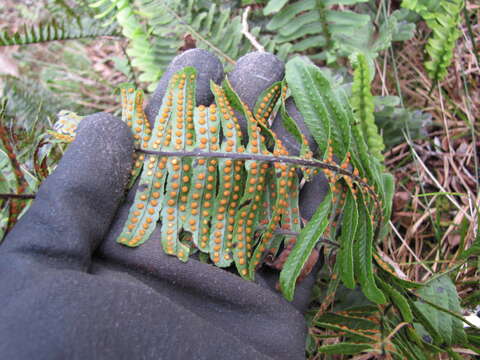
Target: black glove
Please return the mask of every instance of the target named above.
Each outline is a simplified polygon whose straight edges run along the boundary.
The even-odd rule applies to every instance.
[[[125,221],[134,196],[133,190],[124,200],[124,190],[129,176],[133,149],[131,132],[124,123],[110,115],[103,113],[87,117],[80,124],[76,139],[69,147],[56,170],[41,186],[31,207],[9,234],[0,249],[0,359],[291,359],[304,359],[306,328],[303,316],[314,280],[313,274],[297,287],[294,303],[287,302],[274,288],[278,272],[264,268],[257,275],[257,283],[246,281],[231,272],[191,259],[186,264],[163,253],[159,240],[159,226],[145,245],[131,249],[115,243]],[[224,76],[222,66],[216,57],[205,51],[195,49],[185,52],[173,60],[146,109],[149,119],[153,120],[160,106],[169,78],[184,66],[193,66],[198,70],[197,104],[209,105],[214,100],[208,86],[211,79],[219,83]],[[252,53],[240,59],[229,78],[234,88],[248,105],[252,106],[262,90],[283,77],[284,66],[275,56],[265,53]]]

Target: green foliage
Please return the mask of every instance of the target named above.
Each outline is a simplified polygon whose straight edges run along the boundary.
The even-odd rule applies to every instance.
[[[304,265],[307,261],[309,256],[319,239],[325,231],[328,225],[328,215],[331,208],[331,195],[327,195],[320,205],[311,219],[300,234],[297,240],[297,245],[296,245],[288,258],[280,277],[280,286],[284,295],[288,300],[292,300],[294,295],[295,283]]]
[[[441,0],[432,5],[430,1],[425,3],[414,0],[403,0],[402,6],[418,13],[422,16],[431,30],[432,34],[426,46],[426,51],[429,56],[429,60],[425,62],[425,67],[429,76],[433,81],[433,86],[444,79],[448,72],[448,68],[452,61],[456,40],[460,37],[461,33],[459,29],[459,25],[461,20],[461,15],[464,5],[464,0]]]
[[[383,156],[382,152],[385,148],[382,137],[379,133],[374,118],[374,100],[371,91],[371,76],[365,56],[362,54],[357,54],[356,56],[354,68],[354,79],[352,87],[352,106],[356,117],[363,132],[364,137],[367,141],[368,148],[371,154],[381,162],[383,161]]]
[[[333,9],[334,5],[350,6],[363,3],[368,0],[301,0],[287,4],[283,2],[272,0],[264,10],[265,16],[277,12],[266,26],[267,30],[276,32],[274,39],[277,44],[291,44],[289,52],[306,52],[312,60],[325,60],[329,63],[333,63],[339,57],[348,56],[356,52],[362,52],[366,54],[370,63],[377,56],[380,51],[385,49],[394,41],[406,40],[413,36],[414,25],[405,21],[405,11],[394,11],[390,17],[382,22],[378,34],[372,21],[372,17],[375,16],[376,10],[365,6],[362,13],[344,9],[340,10]]]
[[[24,44],[49,41],[122,34],[130,41],[126,52],[132,64],[140,73],[139,81],[149,82],[151,91],[169,63],[178,53],[185,36],[190,35],[196,42],[196,47],[205,48],[215,53],[229,65],[235,64],[233,60],[250,51],[255,50],[242,31],[241,9],[233,3],[196,1],[191,0],[184,2],[177,0],[84,0],[71,7],[64,1],[55,0],[49,6],[53,18],[46,23],[13,35],[0,35],[0,45]],[[377,10],[364,5],[360,12],[332,10],[333,5],[351,6],[363,3],[367,0],[329,1],[303,0],[290,4],[269,4],[265,9],[265,14],[278,13],[273,16],[265,16],[257,12],[251,21],[249,31],[267,51],[274,52],[280,59],[286,59],[290,54],[301,51],[307,53],[312,60],[326,59],[331,63],[341,56],[348,56],[357,51],[365,53],[373,74],[373,59],[394,41],[406,40],[413,35],[413,25],[406,20],[405,10],[397,11],[381,23],[378,35],[372,20]],[[98,19],[107,20],[107,25],[98,24]],[[90,3],[90,10],[85,9],[84,3]],[[60,9],[68,15],[57,15]],[[92,20],[92,9],[96,16]]]
[[[380,304],[386,302],[385,296],[383,294],[378,288],[374,278],[372,258],[373,244],[373,240],[374,236],[372,227],[373,227],[372,221],[369,209],[366,207],[363,201],[359,201],[358,214],[358,225],[356,233],[356,240],[354,244],[354,249],[353,253],[354,257],[354,272],[358,275],[358,280],[366,297],[372,301]]]
[[[2,99],[0,106],[0,165],[2,185],[0,191],[3,190],[7,193],[11,193],[22,194],[30,189],[30,185],[26,178],[15,153],[13,143],[9,135],[4,122],[6,110],[6,99]],[[6,216],[6,222],[4,219],[0,224],[0,233],[4,234],[14,226],[18,219],[22,211],[27,205],[25,201],[12,198],[0,198],[0,212]]]
[[[382,353],[387,353],[394,358],[420,359],[425,360],[430,359],[439,354],[454,354],[453,346],[463,346],[468,347],[475,346],[475,339],[468,340],[462,324],[457,292],[453,283],[446,274],[435,278],[419,288],[416,294],[406,292],[398,283],[389,281],[376,276],[377,283],[389,298],[391,305],[386,307],[365,306],[358,293],[341,287],[337,293],[338,301],[334,310],[315,317],[311,323],[318,328],[314,333],[319,334],[319,329],[327,331],[330,338],[338,337],[343,340],[337,344],[321,346],[316,349],[317,353],[338,354],[349,354],[353,355],[367,352],[371,355]],[[350,296],[355,296],[356,301],[340,301]],[[318,302],[325,301],[319,298]]]
[[[152,50],[152,46],[150,41],[149,30],[145,29],[140,19],[136,16],[134,7],[129,0],[99,0],[91,4],[91,7],[98,8],[108,6],[106,10],[96,16],[97,19],[102,19],[112,11],[115,18],[122,30],[122,34],[131,41],[126,53],[131,57],[132,65],[139,68],[142,73],[139,80],[149,82],[158,82],[162,73],[162,68],[158,66],[158,55]],[[172,59],[175,52],[173,48],[169,47],[162,47],[164,54],[170,54]]]
[[[456,290],[448,277],[439,277],[445,290],[442,298],[437,296],[434,284],[424,285],[407,281],[398,277],[393,269],[383,261],[375,249],[375,242],[387,234],[386,227],[381,225],[382,220],[390,217],[394,186],[392,176],[383,172],[379,160],[368,155],[367,135],[360,130],[360,126],[354,126],[355,119],[342,87],[338,87],[325,77],[320,69],[299,59],[294,59],[287,64],[286,78],[293,96],[311,132],[320,146],[319,157],[329,159],[329,143],[332,143],[332,152],[341,160],[343,138],[350,138],[348,149],[351,154],[351,163],[374,187],[383,204],[380,216],[372,198],[365,192],[357,193],[346,178],[341,190],[346,195],[342,210],[341,231],[336,239],[340,244],[333,273],[329,277],[327,297],[317,300],[323,305],[332,303],[336,291],[329,288],[340,278],[346,287],[353,288],[358,285],[367,299],[378,304],[390,302],[392,311],[385,315],[377,310],[367,313],[357,313],[353,310],[343,315],[359,321],[377,316],[377,321],[364,328],[357,325],[348,326],[344,318],[318,318],[314,322],[318,327],[338,331],[342,337],[342,343],[318,347],[317,352],[332,354],[357,354],[363,352],[378,353],[382,351],[410,358],[413,352],[416,359],[429,359],[434,354],[442,351],[440,347],[445,343],[442,338],[435,338],[430,345],[421,339],[439,324],[430,324],[431,313],[422,314],[418,308],[419,300],[415,300],[417,296],[434,303],[434,310],[449,316],[448,320],[453,332],[459,332],[447,346],[465,344],[458,322],[459,310]],[[292,288],[285,279],[300,266],[304,264],[305,254],[300,255],[301,245],[305,250],[310,242],[299,240],[283,270],[283,290]],[[322,236],[323,222],[326,218],[323,203],[316,214],[303,230],[309,234],[308,238]],[[343,137],[342,126],[345,118],[350,126],[346,127],[351,131],[350,137]],[[424,333],[411,330],[423,327]],[[419,289],[416,296],[409,288]],[[425,308],[432,312],[432,306],[425,304]],[[371,217],[379,220],[373,225]],[[329,134],[333,141],[329,141]]]
[[[422,16],[429,16],[439,11],[442,1],[434,0],[402,0],[402,7],[409,9],[416,12]]]
[[[96,8],[107,8],[96,17],[101,18],[113,15],[122,29],[123,35],[131,41],[127,53],[132,59],[132,65],[142,71],[139,80],[155,84],[172,59],[178,53],[185,35],[190,34],[196,41],[196,47],[207,49],[215,53],[228,64],[233,64],[235,59],[252,50],[252,46],[242,34],[241,17],[228,7],[212,3],[198,2],[190,0],[186,3],[179,1],[138,0],[134,2],[126,0],[97,0],[90,5]],[[259,35],[260,27],[255,27],[249,30],[255,36]],[[273,43],[265,38],[267,50],[273,50]]]
[[[436,339],[439,345],[443,344],[450,346],[454,344],[463,345],[466,340],[466,335],[464,330],[462,321],[446,312],[445,310],[453,312],[457,314],[461,314],[461,309],[456,289],[452,281],[446,274],[430,281],[416,293],[421,299],[413,303],[417,312],[421,313],[421,316],[429,321],[424,328],[432,330],[431,336]],[[431,302],[426,304],[424,300]],[[433,306],[429,303],[433,303],[436,307]],[[444,309],[444,312],[438,309]]]
[[[228,64],[233,64],[235,59],[254,49],[242,32],[242,24],[240,12],[233,4],[218,2],[189,1],[183,2],[176,0],[161,1],[157,0],[90,0],[93,8],[101,10],[97,18],[114,17],[122,29],[122,34],[131,41],[127,53],[132,59],[132,63],[141,73],[140,80],[152,84],[156,83],[166,67],[181,47],[184,36],[188,34],[196,40],[196,46],[207,49],[215,53]],[[273,52],[282,59],[293,53],[301,51],[308,53],[311,59],[334,61],[340,56],[348,56],[357,51],[365,53],[373,72],[373,59],[394,41],[406,40],[413,36],[414,25],[406,21],[406,10],[396,11],[380,24],[380,30],[377,34],[371,18],[376,13],[376,9],[364,8],[361,14],[349,10],[339,11],[330,8],[337,4],[352,6],[367,0],[331,1],[302,0],[288,5],[284,2],[272,2],[263,10],[266,16],[278,11],[272,18],[257,14],[252,21],[249,31],[267,51]]]
[[[43,114],[51,119],[55,119],[56,113],[60,109],[52,93],[42,87],[36,82],[29,79],[20,79],[13,77],[3,77],[4,84],[3,93],[5,97],[9,99],[6,112],[17,117],[20,123],[25,123],[25,126],[32,127],[33,123],[32,120],[36,118],[39,113]],[[46,99],[50,99],[53,101],[46,101]]]
[[[79,39],[84,38],[97,38],[101,36],[111,36],[117,34],[115,26],[109,26],[105,27],[92,19],[83,18],[78,22],[59,22],[53,19],[45,23],[41,23],[30,27],[24,26],[23,30],[11,34],[6,31],[0,34],[0,46],[24,45],[54,41]]]
[[[82,19],[95,17],[96,11],[89,7],[89,0],[46,0],[45,8],[51,16],[57,19],[74,19],[77,21],[82,21]]]
[[[363,133],[356,130],[354,115],[342,88],[334,87],[318,67],[309,64],[298,57],[288,62],[286,68],[286,79],[296,103],[304,118],[305,123],[319,146],[319,157],[331,162],[334,155],[343,162],[347,163],[351,160],[356,175],[355,182],[359,181],[361,177],[365,177],[369,188],[373,185],[378,190],[378,199],[375,194],[372,199],[370,194],[358,195],[351,178],[344,177],[345,182],[339,190],[336,185],[331,187],[333,191],[350,192],[352,199],[344,206],[355,207],[359,210],[346,208],[353,217],[349,217],[344,231],[348,234],[339,238],[346,242],[341,244],[340,255],[339,259],[344,266],[340,266],[340,276],[350,288],[354,286],[352,279],[356,279],[360,283],[368,298],[375,302],[382,303],[386,300],[375,284],[373,276],[372,259],[373,240],[378,240],[378,236],[385,225],[382,219],[389,219],[390,209],[388,203],[394,190],[384,182],[381,168],[378,161],[369,156]],[[378,219],[377,225],[378,229],[373,230],[371,216]],[[379,204],[381,198],[385,206],[382,210]],[[327,177],[332,178],[332,174],[325,170]],[[322,217],[317,222],[317,226],[323,221]],[[351,263],[351,253],[355,266]],[[357,223],[354,227],[350,222]]]
[[[291,48],[292,52],[304,51],[310,48],[321,48],[326,49],[311,58],[326,60],[324,59],[332,60],[336,58],[334,47],[335,43],[339,40],[338,36],[346,37],[353,36],[355,31],[364,26],[368,23],[369,19],[368,15],[361,14],[357,14],[351,11],[343,12],[330,9],[335,2],[328,3],[324,1],[308,0],[302,0],[287,5],[273,17],[267,25],[267,30],[273,31],[277,32],[277,41],[280,43],[292,42],[298,40]],[[364,2],[364,0],[359,0],[352,3],[357,3]]]
[[[425,136],[427,126],[431,124],[431,115],[427,113],[417,110],[412,110],[401,107],[399,98],[390,96],[388,97],[382,97],[374,96],[375,112],[375,123],[382,133],[383,141],[387,149],[391,148],[405,141],[405,134],[408,134],[412,140],[420,139]]]
[[[115,85],[110,83],[93,66],[87,52],[89,48],[79,41],[70,41],[65,43],[51,42],[40,47],[30,48],[25,47],[13,54],[14,60],[20,70],[21,77],[0,75],[1,89],[1,94],[8,99],[5,123],[16,136],[17,147],[21,150],[21,161],[28,163],[29,170],[33,171],[31,160],[37,149],[37,145],[45,138],[45,132],[50,129],[58,114],[63,109],[68,109],[86,115],[101,110],[112,108],[109,99],[114,99],[113,92]],[[58,147],[47,160],[53,165],[59,157]],[[38,154],[41,158],[49,152],[48,146],[44,146]],[[102,98],[102,103],[95,104],[91,101],[96,98]],[[55,63],[49,60],[55,55]]]
[[[354,196],[350,190],[346,195],[346,199],[343,211],[344,219],[342,223],[341,235],[339,239],[341,246],[337,255],[337,261],[340,265],[341,270],[340,275],[342,281],[345,286],[352,289],[355,288],[354,267],[354,259],[353,246],[358,223],[358,208]]]

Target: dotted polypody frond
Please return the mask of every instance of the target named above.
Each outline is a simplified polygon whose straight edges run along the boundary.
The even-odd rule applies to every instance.
[[[143,93],[127,84],[122,87],[122,118],[132,130],[136,151],[134,156],[131,185],[136,184],[135,199],[117,242],[130,247],[139,246],[150,238],[155,228],[160,227],[160,242],[164,252],[186,262],[193,252],[206,253],[212,264],[221,267],[234,265],[242,278],[253,280],[256,270],[267,262],[281,269],[280,288],[288,300],[293,297],[296,279],[304,276],[302,269],[307,268],[311,254],[320,237],[325,236],[335,239],[341,224],[341,210],[351,215],[350,224],[345,220],[340,239],[342,245],[338,259],[345,265],[341,278],[350,287],[359,282],[370,300],[381,303],[386,299],[378,288],[373,265],[374,243],[390,208],[381,204],[389,191],[378,163],[369,156],[363,134],[355,124],[353,112],[343,92],[330,86],[329,81],[312,65],[294,59],[287,67],[286,81],[276,83],[262,93],[253,110],[242,102],[227,80],[221,85],[210,83],[216,102],[209,106],[195,105],[196,69],[187,67],[172,77],[157,116],[151,127],[143,111]],[[329,182],[331,189],[306,227],[299,213],[300,172],[307,181],[321,169]],[[287,113],[285,100],[292,95],[319,147],[315,158],[297,124]],[[269,126],[277,112],[281,113],[284,125],[300,145],[300,156],[292,156]],[[78,119],[69,113],[64,113],[56,132],[74,129],[71,124],[64,119]],[[242,134],[240,122],[247,131]]]

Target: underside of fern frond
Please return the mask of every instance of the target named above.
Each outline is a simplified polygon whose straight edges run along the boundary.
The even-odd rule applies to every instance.
[[[125,227],[117,241],[128,246],[137,246],[147,240],[159,219],[161,219],[161,240],[164,251],[185,261],[191,253],[198,250],[209,254],[212,261],[216,266],[227,267],[234,261],[241,276],[252,278],[255,270],[268,250],[276,252],[284,237],[274,234],[278,227],[297,232],[301,229],[298,207],[298,181],[293,166],[283,163],[270,164],[264,157],[284,156],[289,155],[281,143],[269,129],[267,123],[280,93],[280,84],[276,84],[266,92],[254,115],[241,101],[226,81],[223,88],[215,84],[210,84],[217,103],[208,107],[195,105],[195,69],[186,68],[173,77],[152,130],[143,113],[141,92],[128,88],[123,89],[124,120],[132,127],[137,147],[144,151],[136,160],[132,176],[141,171],[136,197]],[[235,110],[248,122],[248,134],[242,135]],[[255,156],[263,156],[263,160],[257,160]],[[270,152],[266,144],[271,144]],[[171,156],[161,156],[162,152]],[[195,157],[189,155],[196,151]]]
[[[221,267],[235,266],[243,279],[254,279],[255,272],[264,262],[274,263],[277,258],[281,260],[280,288],[287,299],[292,299],[296,281],[321,236],[339,244],[338,259],[341,279],[350,288],[359,282],[368,299],[383,304],[385,297],[377,285],[373,263],[375,252],[374,242],[385,232],[384,219],[389,218],[393,189],[391,176],[384,174],[380,162],[372,155],[343,90],[332,86],[318,68],[297,58],[287,63],[287,78],[265,90],[253,109],[249,109],[233,90],[227,80],[220,86],[212,82],[211,89],[216,101],[211,106],[195,105],[196,69],[187,67],[172,77],[154,124],[150,125],[143,111],[143,92],[128,85],[122,87],[122,118],[132,130],[136,149],[130,186],[137,182],[135,199],[123,229],[117,241],[125,246],[136,247],[149,240],[157,224],[161,227],[160,240],[163,251],[184,261],[195,252],[205,253],[214,265]],[[324,173],[330,183],[330,190],[308,223],[301,218],[299,210],[300,179],[309,180],[320,171]],[[270,126],[273,118],[279,111],[284,125],[300,145],[300,156],[291,156]],[[286,110],[285,102],[289,95],[293,97],[319,149],[314,154],[310,151],[307,140]],[[81,119],[66,111],[55,131],[57,138],[71,137],[76,124]],[[241,132],[240,121],[246,121],[246,133]],[[392,273],[388,266],[381,262],[382,270]]]
[[[381,20],[379,24],[365,10],[367,0],[313,0],[279,1],[271,0],[264,10],[265,15],[275,13],[266,26],[266,30],[276,32],[274,39],[277,48],[281,46],[288,46],[288,52],[306,52],[311,60],[325,60],[329,63],[335,62],[338,57],[348,56],[359,51],[365,54],[373,70],[373,59],[378,56],[379,52],[389,47],[392,42],[412,38],[414,26],[406,21],[404,11],[395,10],[388,19]],[[380,36],[376,36],[376,28],[380,25],[379,31]],[[374,9],[375,5],[371,1],[369,5]],[[363,10],[359,9],[363,6]]]

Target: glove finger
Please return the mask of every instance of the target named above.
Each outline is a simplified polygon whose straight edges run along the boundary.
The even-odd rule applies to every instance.
[[[47,178],[41,186],[31,207],[7,236],[5,243],[0,250],[4,252],[19,253],[34,257],[42,257],[55,264],[61,263],[66,267],[77,270],[86,270],[90,264],[92,252],[106,234],[124,194],[124,190],[131,168],[133,147],[130,129],[122,122],[109,114],[99,113],[85,118],[80,123],[75,141],[68,148],[53,174]]]
[[[276,82],[283,79],[285,68],[284,63],[272,54],[263,52],[253,52],[241,57],[238,61],[233,71],[229,73],[228,78],[233,88],[237,93],[243,102],[247,104],[249,108],[253,111],[256,101],[262,92]],[[238,118],[243,135],[247,133],[247,124],[244,118],[240,116]]]
[[[213,101],[213,95],[210,90],[210,79],[218,84],[223,80],[224,74],[223,67],[220,61],[216,56],[205,50],[201,49],[191,49],[175,57],[169,65],[158,85],[148,104],[144,110],[152,126],[161,106],[163,97],[167,89],[169,81],[174,74],[185,67],[190,66],[196,68],[197,72],[196,93],[196,101],[197,105],[210,105]]]

